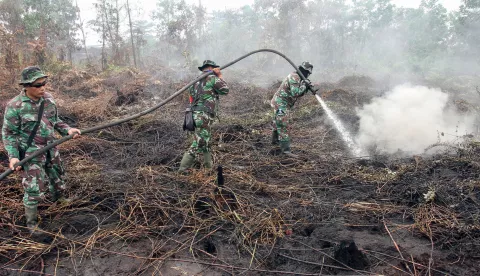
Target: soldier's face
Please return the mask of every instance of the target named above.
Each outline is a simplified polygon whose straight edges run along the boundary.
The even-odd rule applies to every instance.
[[[37,79],[34,83],[33,81],[32,86],[25,87],[26,93],[26,95],[30,98],[35,101],[37,101],[42,97],[44,96],[45,90],[45,85],[38,87],[33,86],[44,83],[45,83],[47,78],[39,78],[41,79]]]

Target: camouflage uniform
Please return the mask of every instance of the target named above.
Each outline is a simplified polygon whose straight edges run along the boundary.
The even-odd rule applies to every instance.
[[[27,157],[37,150],[55,141],[54,130],[56,130],[63,135],[67,135],[70,128],[66,123],[59,119],[55,101],[49,93],[45,93],[43,98],[36,102],[27,97],[24,90],[19,95],[12,99],[6,106],[2,132],[3,143],[10,158],[19,158],[19,148],[25,149],[25,153],[25,157]],[[53,148],[37,157],[36,157],[23,166],[22,176],[23,178],[22,182],[25,192],[23,200],[25,206],[33,207],[37,206],[40,200],[44,198],[44,195],[48,188],[52,196],[52,200],[56,200],[65,188],[64,182],[62,178],[64,171],[58,150]],[[25,148],[29,137],[37,120],[39,107],[42,101],[44,101],[44,111],[42,119],[33,141],[28,149]]]
[[[189,91],[190,97],[190,102],[193,113],[193,118],[195,125],[194,136],[194,140],[187,152],[183,156],[179,168],[179,172],[183,172],[194,165],[196,159],[203,155],[204,168],[212,168],[212,157],[210,145],[211,133],[211,126],[214,120],[217,115],[219,99],[219,95],[228,95],[229,89],[225,81],[213,72],[192,86]],[[198,67],[199,70],[205,73],[205,69],[213,68],[214,71],[219,67],[216,63],[210,60],[205,60],[202,66]],[[217,74],[222,75],[218,69]]]
[[[274,109],[274,113],[273,130],[278,132],[278,139],[280,143],[285,142],[291,142],[288,134],[288,126],[289,120],[290,110],[294,105],[298,98],[304,95],[308,91],[306,85],[301,84],[301,79],[297,72],[293,72],[287,76],[275,94],[271,101],[271,105]]]
[[[212,74],[208,76],[191,87],[189,92],[191,97],[194,101],[192,104],[193,115],[195,123],[194,140],[188,151],[190,155],[197,157],[199,155],[210,151],[211,129],[214,119],[217,115],[218,109],[219,95],[228,95],[229,89],[225,81]]]

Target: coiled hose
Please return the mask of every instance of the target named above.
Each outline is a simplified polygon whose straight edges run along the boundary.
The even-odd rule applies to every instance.
[[[85,134],[117,125],[121,124],[140,117],[150,113],[161,107],[172,100],[198,81],[205,77],[210,73],[203,73],[197,78],[186,85],[169,97],[160,103],[146,110],[126,118],[90,128],[81,131],[82,134]],[[240,57],[235,60],[220,67],[220,69],[224,69],[251,55],[261,52],[270,52],[278,55],[282,57],[293,66],[303,80],[307,79],[306,78],[295,64],[287,57],[283,54],[275,50],[271,49],[260,49],[248,53]],[[34,152],[34,153],[20,161],[21,162],[16,163],[14,167],[21,166],[36,157],[52,148],[65,142],[73,138],[73,135],[68,135]],[[14,171],[11,169],[9,169],[0,175],[0,181],[9,175]]]

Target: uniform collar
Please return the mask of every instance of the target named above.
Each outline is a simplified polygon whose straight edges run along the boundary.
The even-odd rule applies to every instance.
[[[26,91],[27,90],[23,89],[22,88],[21,97],[22,102],[31,102],[36,104],[41,103],[44,99],[44,97],[41,97],[39,101],[37,101],[37,102],[33,100],[26,95]]]

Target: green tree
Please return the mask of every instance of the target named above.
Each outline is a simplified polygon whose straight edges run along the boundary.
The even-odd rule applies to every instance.
[[[183,56],[188,60],[185,62],[190,63],[189,58],[197,45],[204,28],[201,24],[205,24],[205,10],[201,5],[195,6],[187,4],[185,0],[157,0],[157,8],[152,14],[152,18],[156,25],[157,35],[162,52],[167,53],[169,63],[174,56]]]
[[[54,54],[61,60],[71,60],[71,55],[78,45],[78,41],[76,37],[77,27],[77,10],[72,0],[46,0],[42,1],[26,0],[19,1],[11,0],[4,0],[0,2],[0,18],[4,23],[5,28],[15,34],[23,52],[27,52],[29,44],[34,53],[34,62],[43,66],[49,55]]]
[[[78,41],[76,34],[78,27],[76,23],[77,19],[77,9],[72,0],[46,0],[42,1],[30,0],[23,0],[23,7],[25,11],[22,16],[25,35],[30,39],[38,39],[38,43],[34,44],[37,50],[38,62],[41,66],[45,61],[45,56],[50,49],[58,54],[59,59],[63,61],[67,59],[71,62],[71,55],[78,45]]]
[[[112,54],[111,62],[115,65],[124,65],[124,60],[123,49],[124,43],[120,29],[121,21],[120,12],[122,8],[118,0],[98,0],[94,5],[97,15],[96,19],[89,22],[97,32],[101,34],[102,50],[102,68],[105,69],[107,64],[108,57],[107,52],[107,45],[110,47]]]
[[[480,62],[480,51],[479,47],[480,43],[480,0],[463,0],[462,6],[461,4],[459,11],[456,15],[455,22],[455,27],[456,41],[455,48],[463,57],[470,58],[475,57],[474,59],[478,62]]]

